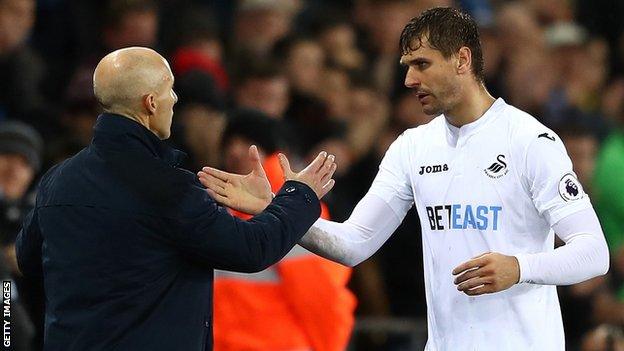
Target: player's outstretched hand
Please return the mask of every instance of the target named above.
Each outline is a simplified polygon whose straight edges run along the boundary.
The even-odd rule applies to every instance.
[[[281,154],[278,155],[280,164],[286,181],[293,180],[304,183],[310,187],[316,194],[320,200],[325,195],[333,188],[335,181],[332,177],[337,167],[334,155],[329,155],[323,150],[309,165],[300,172],[296,173],[291,170],[289,162],[285,155]]]
[[[254,166],[252,171],[246,175],[240,175],[226,172],[210,167],[204,167],[198,174],[200,182],[206,187],[208,192],[215,200],[223,205],[245,213],[253,214],[257,214],[263,211],[272,200],[271,188],[265,172],[262,166],[258,152],[257,147],[253,144],[249,149],[249,156]]]
[[[463,292],[468,295],[473,296],[497,292],[508,289],[519,281],[520,275],[519,263],[514,256],[509,256],[498,253],[486,253],[461,264],[452,271],[453,275],[457,276],[454,281],[458,290]]]

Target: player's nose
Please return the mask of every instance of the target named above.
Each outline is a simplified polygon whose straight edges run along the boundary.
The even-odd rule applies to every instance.
[[[404,85],[408,88],[416,88],[420,86],[421,85],[421,81],[415,69],[411,67],[410,67],[407,72],[405,78]]]

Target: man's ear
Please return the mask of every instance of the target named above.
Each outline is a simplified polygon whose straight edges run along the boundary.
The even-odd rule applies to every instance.
[[[143,98],[143,103],[144,107],[149,115],[153,115],[155,113],[156,109],[156,103],[154,95],[150,93],[150,94],[145,95]]]
[[[465,74],[471,72],[472,60],[472,53],[470,48],[464,46],[459,49],[457,56],[458,60],[457,61],[457,74]]]

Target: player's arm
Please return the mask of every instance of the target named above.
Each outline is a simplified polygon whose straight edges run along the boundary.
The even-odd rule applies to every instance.
[[[557,285],[574,284],[606,273],[609,267],[609,253],[602,229],[589,199],[572,170],[572,163],[561,140],[556,136],[555,141],[537,137],[527,147],[526,158],[526,185],[536,208],[550,224],[554,231],[566,244],[550,252],[534,253],[521,253],[516,255],[520,268],[520,282]]]
[[[528,283],[554,285],[569,285],[579,283],[597,276],[606,274],[609,268],[609,252],[599,221],[593,208],[587,208],[563,218],[555,224],[553,228],[558,237],[566,243],[552,252],[525,254],[516,255],[520,268],[520,282]]]
[[[400,218],[384,200],[378,196],[369,192],[357,205],[348,220],[341,223],[320,219],[315,222],[302,239],[299,244],[318,255],[344,265],[353,267],[368,258],[377,251],[396,229],[400,224],[404,214]]]

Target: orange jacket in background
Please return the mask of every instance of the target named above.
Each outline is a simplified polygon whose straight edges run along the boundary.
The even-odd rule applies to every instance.
[[[346,348],[353,327],[354,319],[353,314],[356,302],[355,297],[346,287],[352,269],[314,255],[297,244],[278,264],[258,273],[246,274],[221,271],[215,271],[214,298],[214,351],[221,351],[338,351]],[[277,192],[283,183],[283,177],[277,156],[273,154],[265,160],[264,165],[273,192]],[[322,218],[329,218],[326,205],[322,204]],[[248,214],[234,213],[243,218],[249,218]]]

